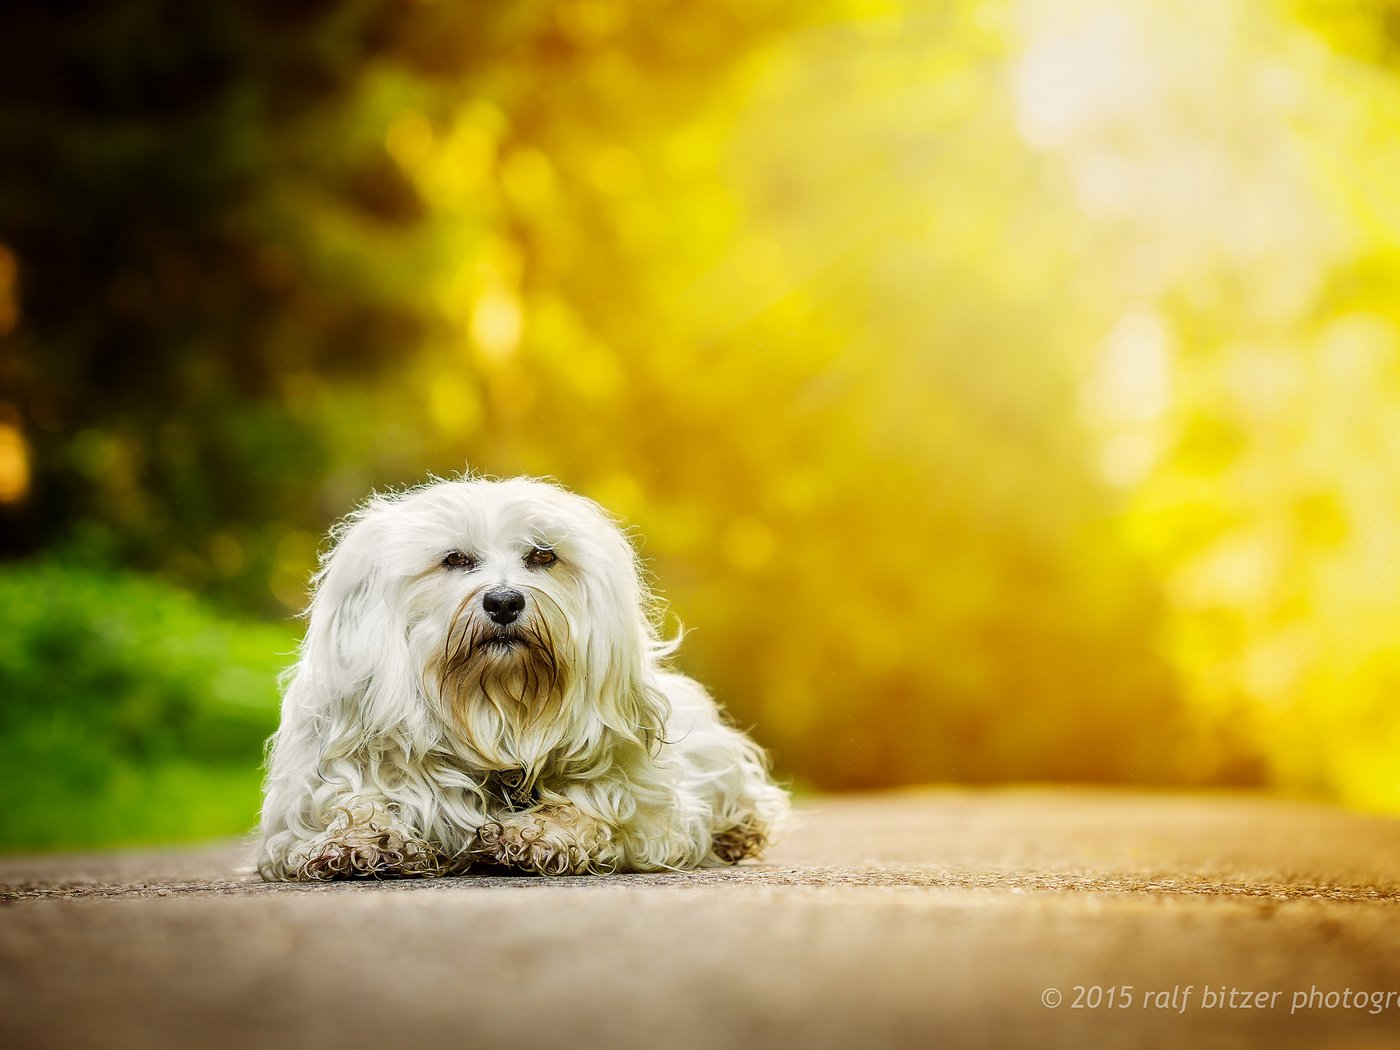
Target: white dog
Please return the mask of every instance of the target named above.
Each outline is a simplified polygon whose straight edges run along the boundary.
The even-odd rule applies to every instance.
[[[289,672],[279,729],[270,744],[261,829],[260,871],[267,880],[324,879],[362,875],[432,875],[485,866],[554,875],[677,869],[754,857],[787,812],[787,795],[770,780],[763,751],[726,722],[703,688],[664,664],[676,644],[661,642],[634,552],[623,533],[597,504],[541,481],[464,479],[431,483],[401,494],[375,497],[339,526],[317,576],[299,661]]]

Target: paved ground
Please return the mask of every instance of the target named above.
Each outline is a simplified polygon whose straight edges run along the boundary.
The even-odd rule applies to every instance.
[[[0,861],[0,1047],[323,1047],[474,1046],[691,1047],[1166,1046],[1396,1047],[1400,1037],[1400,823],[1306,804],[1236,796],[1131,794],[1054,789],[917,793],[812,801],[801,826],[762,865],[681,875],[559,879],[475,878],[317,886],[266,886],[245,870],[241,848]]]

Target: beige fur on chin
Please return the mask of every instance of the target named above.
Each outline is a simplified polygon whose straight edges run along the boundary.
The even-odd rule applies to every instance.
[[[270,745],[262,814],[259,871],[269,880],[435,875],[471,870],[515,870],[547,875],[673,870],[755,857],[788,814],[788,795],[772,781],[762,749],[727,722],[704,688],[666,665],[677,643],[661,641],[632,546],[612,519],[594,503],[543,481],[464,478],[374,497],[338,527],[314,583],[305,640],[287,679],[280,726]],[[483,602],[492,589],[520,594],[525,604],[513,624],[493,622]]]

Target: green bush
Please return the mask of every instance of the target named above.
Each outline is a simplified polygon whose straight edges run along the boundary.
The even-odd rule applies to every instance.
[[[0,731],[7,760],[1,767],[0,849],[83,846],[217,837],[246,831],[255,822],[262,744],[277,724],[277,673],[289,662],[299,634],[294,624],[255,624],[228,620],[186,593],[155,580],[46,562],[6,566],[0,570]]]

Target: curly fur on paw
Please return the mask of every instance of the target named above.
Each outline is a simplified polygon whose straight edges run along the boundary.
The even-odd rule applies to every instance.
[[[714,836],[711,847],[712,854],[720,861],[727,864],[735,864],[746,858],[759,856],[767,843],[767,831],[763,826],[753,823],[746,823],[731,828]]]
[[[430,877],[443,874],[444,868],[435,851],[425,842],[388,829],[359,826],[344,829],[322,842],[316,852],[300,865],[293,876],[296,881],[326,881],[340,879],[391,876],[407,876]]]
[[[558,876],[587,873],[593,869],[588,854],[574,842],[570,842],[541,820],[523,824],[504,824],[493,820],[479,827],[468,852],[472,859],[481,864],[546,876]]]

